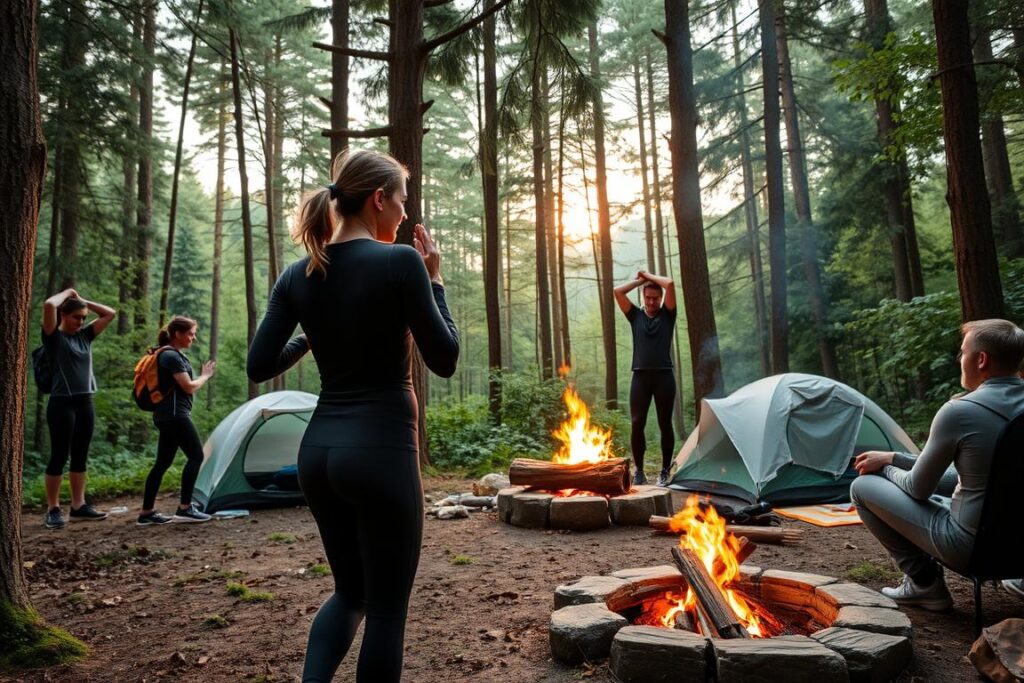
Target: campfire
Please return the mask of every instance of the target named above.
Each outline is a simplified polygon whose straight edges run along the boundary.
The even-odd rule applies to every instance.
[[[499,518],[516,526],[550,528],[580,531],[604,528],[611,522],[621,525],[646,525],[652,516],[670,514],[672,498],[667,490],[654,487],[632,487],[629,460],[615,456],[612,450],[612,431],[593,424],[589,409],[572,384],[568,382],[562,397],[569,416],[551,433],[558,445],[550,461],[517,458],[510,465],[509,478],[513,487],[498,493]]]

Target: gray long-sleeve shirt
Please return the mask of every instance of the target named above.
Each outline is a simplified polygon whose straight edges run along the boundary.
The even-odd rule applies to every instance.
[[[976,533],[981,513],[996,440],[1008,421],[1024,411],[1024,380],[1012,376],[989,379],[973,392],[949,401],[940,408],[932,422],[928,440],[920,455],[897,454],[892,465],[886,466],[880,473],[916,500],[924,500],[934,493],[943,474],[951,462],[955,467],[960,479],[953,493],[950,511],[953,520],[972,535]]]

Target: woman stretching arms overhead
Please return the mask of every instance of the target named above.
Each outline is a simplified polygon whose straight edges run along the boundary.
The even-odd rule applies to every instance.
[[[419,559],[422,532],[423,502],[418,460],[417,401],[412,385],[411,360],[414,341],[430,370],[446,378],[454,374],[459,350],[458,334],[445,303],[438,251],[426,227],[415,225],[414,247],[393,244],[399,224],[404,220],[407,170],[390,156],[369,151],[345,152],[334,159],[332,184],[307,196],[301,205],[295,233],[309,255],[287,269],[276,282],[264,318],[249,350],[247,368],[250,379],[259,383],[281,373],[312,349],[321,377],[320,400],[303,438],[298,457],[299,482],[318,526],[335,581],[335,593],[322,605],[311,627],[303,675],[305,683],[330,681],[351,643],[360,622],[366,619],[356,681],[380,683],[400,680],[407,607]],[[304,333],[289,340],[298,323]]]

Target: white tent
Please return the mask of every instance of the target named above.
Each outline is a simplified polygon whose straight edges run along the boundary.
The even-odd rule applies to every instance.
[[[207,512],[230,507],[302,503],[304,499],[295,482],[295,467],[300,443],[318,399],[314,394],[296,391],[281,391],[261,395],[239,406],[216,427],[204,446],[204,460],[198,476],[194,498]]]
[[[848,499],[851,458],[864,450],[893,450],[915,453],[919,450],[902,428],[874,402],[845,384],[823,377],[794,372],[764,378],[742,387],[727,398],[702,400],[700,420],[675,459],[678,468],[671,485],[675,489],[719,493],[751,500],[767,500],[774,503],[823,502]]]

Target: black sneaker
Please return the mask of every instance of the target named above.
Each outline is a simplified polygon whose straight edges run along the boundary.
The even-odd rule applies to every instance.
[[[645,473],[641,470],[637,470],[633,478],[633,485],[646,485],[648,482]]]
[[[659,475],[657,483],[658,487],[666,487],[669,483],[670,479],[669,470],[667,469],[662,469]]]
[[[178,508],[175,513],[172,521],[179,523],[198,523],[210,521],[212,519],[211,515],[199,511],[194,503],[184,509]]]
[[[107,518],[108,513],[96,509],[87,503],[76,509],[71,507],[70,514],[71,521],[80,520],[96,521]]]
[[[170,523],[172,518],[157,511],[154,511],[150,513],[139,515],[136,523],[141,526],[152,525],[160,525]]]
[[[62,528],[66,525],[66,521],[59,506],[49,509],[44,517],[44,527],[53,529]]]

